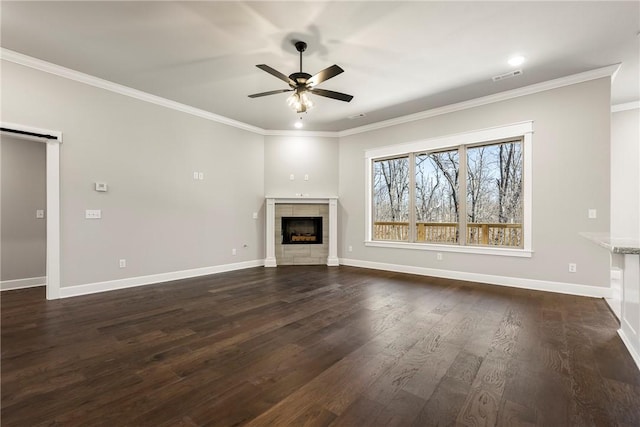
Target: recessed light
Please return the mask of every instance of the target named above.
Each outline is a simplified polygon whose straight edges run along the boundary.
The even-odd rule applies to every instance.
[[[295,128],[299,129],[303,127],[303,124],[301,120],[300,121],[296,121],[294,125]]]
[[[511,57],[508,61],[508,64],[512,66],[518,66],[524,63],[525,62],[525,58],[523,56],[519,55]]]

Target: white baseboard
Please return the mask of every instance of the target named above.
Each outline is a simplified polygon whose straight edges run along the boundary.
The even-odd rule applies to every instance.
[[[72,297],[127,288],[160,283],[169,281],[208,275],[249,268],[256,267],[264,265],[264,260],[252,260],[243,262],[178,271],[115,280],[72,286],[60,288],[60,298]]]
[[[618,333],[621,339],[627,348],[627,349],[632,357],[638,368],[640,371],[640,355],[637,350],[633,345],[631,340],[625,333],[622,328],[618,330]]]
[[[621,303],[620,299],[615,297],[611,298],[606,298],[604,299],[607,304],[612,312],[620,322],[621,314]]]
[[[46,276],[38,277],[19,279],[0,281],[0,291],[12,290],[42,286],[46,286]]]
[[[339,263],[342,265],[405,273],[476,282],[526,289],[552,292],[582,296],[605,298],[611,297],[611,289],[609,288],[584,285],[560,282],[555,282],[531,279],[464,272],[393,264],[341,258]]]

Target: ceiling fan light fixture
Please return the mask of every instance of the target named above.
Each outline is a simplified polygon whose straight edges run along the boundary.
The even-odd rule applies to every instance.
[[[305,112],[309,109],[313,108],[314,104],[306,91],[298,94],[298,92],[294,93],[287,98],[287,104],[298,113]]]
[[[295,45],[300,57],[300,71],[293,73],[288,76],[272,68],[265,64],[258,64],[257,67],[266,72],[283,81],[289,85],[289,89],[282,89],[248,95],[251,98],[255,98],[287,92],[294,92],[287,99],[287,104],[298,113],[306,112],[308,109],[313,108],[314,104],[310,97],[311,92],[312,94],[338,100],[345,102],[349,102],[353,99],[353,95],[322,89],[317,89],[317,85],[344,72],[342,68],[335,64],[321,71],[313,76],[302,71],[302,52],[306,51],[307,43],[300,41],[296,41]]]

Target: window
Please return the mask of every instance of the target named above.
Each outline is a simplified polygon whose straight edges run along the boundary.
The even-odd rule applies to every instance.
[[[459,150],[449,150],[444,152],[424,153],[415,155],[415,179],[416,241],[420,242],[443,243],[459,243],[459,237],[458,225],[459,221]]]
[[[399,158],[378,160],[373,162],[373,192],[375,225],[374,232],[374,239],[385,240],[408,241],[409,211],[409,156]]]
[[[518,140],[508,142],[467,148],[467,172],[466,176],[467,184],[466,196],[467,228],[467,244],[500,246],[505,247],[522,247],[522,187],[523,181],[522,142]]]
[[[366,244],[370,246],[398,247],[521,256],[531,256],[530,225],[530,159],[524,156],[531,151],[527,147],[531,142],[532,122],[519,124],[421,142],[385,147],[368,151],[369,176],[367,190],[370,196],[370,208]]]

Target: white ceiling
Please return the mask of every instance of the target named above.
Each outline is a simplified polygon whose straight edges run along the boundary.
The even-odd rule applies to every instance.
[[[346,71],[318,87],[355,95],[349,104],[315,96],[316,107],[304,116],[305,130],[339,131],[508,90],[617,63],[623,63],[612,86],[612,105],[640,100],[640,2],[537,2],[433,2],[429,1],[271,2],[170,2],[166,1],[120,2],[55,2],[1,1],[1,47],[266,129],[290,129],[298,116],[286,106],[287,93],[250,100],[248,94],[286,88],[286,84],[254,66],[264,63],[288,75],[298,70],[298,57],[291,40],[304,40],[309,46],[303,57],[303,71],[313,74],[335,63]],[[506,60],[517,52],[527,57],[521,76],[494,83],[490,77],[513,70]],[[365,112],[366,117],[354,119],[346,118]]]

